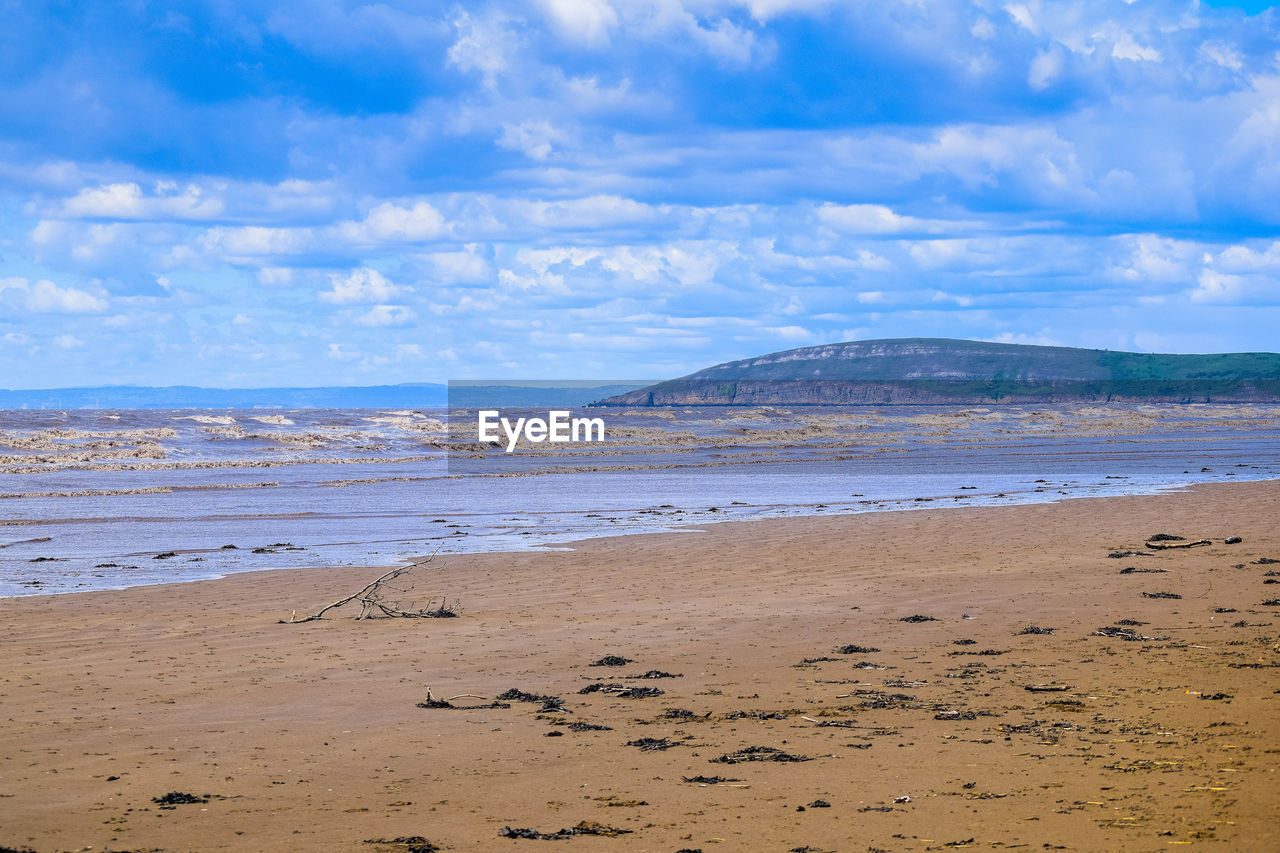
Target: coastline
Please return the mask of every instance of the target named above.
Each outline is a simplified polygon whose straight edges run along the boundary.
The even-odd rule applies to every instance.
[[[0,788],[1,844],[37,849],[235,849],[248,837],[261,849],[404,850],[365,841],[423,836],[449,850],[536,843],[498,839],[503,825],[551,833],[587,821],[630,831],[617,837],[566,841],[585,849],[864,849],[923,850],[973,838],[975,845],[1054,844],[1080,849],[1149,849],[1181,840],[1225,850],[1273,849],[1280,840],[1280,810],[1269,795],[1280,760],[1275,606],[1261,559],[1280,559],[1280,480],[1196,486],[1155,495],[1072,498],[1046,503],[719,522],[682,532],[579,539],[570,551],[497,552],[441,557],[431,575],[439,595],[460,603],[460,619],[276,623],[353,591],[377,575],[377,569],[285,569],[176,584],[0,600],[7,626],[0,698],[9,715]],[[417,708],[427,695],[495,697],[509,687],[562,698],[564,713],[539,714],[536,703],[476,710]],[[1214,539],[1210,546],[1111,560],[1158,531]],[[753,745],[778,749],[808,761],[711,761]],[[665,692],[649,699],[576,691],[593,683],[653,686]],[[1144,622],[1135,641],[1091,635],[1123,618]],[[162,810],[151,800],[173,790],[215,796]],[[610,653],[635,660],[620,670],[588,664]],[[645,736],[675,744],[667,750],[626,746]],[[744,780],[713,785],[683,782],[699,774]],[[610,731],[570,731],[571,721],[612,726]],[[621,679],[655,669],[680,678]],[[1039,693],[1024,689],[1035,682],[1069,689]],[[1028,625],[1054,628],[1051,635],[1019,634]],[[838,653],[844,643],[879,651]],[[1166,569],[1121,575],[1123,567]],[[1142,598],[1166,590],[1181,599]]]

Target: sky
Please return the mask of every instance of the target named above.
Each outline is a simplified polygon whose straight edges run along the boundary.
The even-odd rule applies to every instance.
[[[476,2],[47,2],[0,2],[0,388],[127,384],[241,387],[386,384],[472,378],[662,378],[769,351],[844,340],[930,336],[1161,352],[1280,351],[1280,10],[1255,2],[899,0],[548,0]]]

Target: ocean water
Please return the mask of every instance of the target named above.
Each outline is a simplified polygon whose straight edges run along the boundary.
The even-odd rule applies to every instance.
[[[101,410],[0,412],[0,596],[58,593],[210,578],[233,572],[311,566],[387,566],[428,554],[558,547],[577,539],[622,533],[679,530],[734,519],[1039,502],[1075,497],[1153,493],[1196,483],[1280,478],[1280,405],[1076,405],[1058,406],[891,406],[816,408],[591,410],[606,420],[608,440],[597,445],[526,446],[509,455],[457,440],[473,413],[455,412],[452,436],[446,410]]]

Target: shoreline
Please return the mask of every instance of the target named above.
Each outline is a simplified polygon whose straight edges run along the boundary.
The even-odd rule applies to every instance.
[[[977,510],[1049,505],[1086,500],[1108,500],[1149,497],[1215,487],[1274,482],[1280,482],[1280,478],[1154,485],[1148,485],[1146,489],[1117,495],[1074,495],[1047,497],[1041,500],[1032,499],[1030,493],[1006,503],[956,503],[956,496],[871,500],[858,503],[895,504],[890,507],[878,507],[851,511],[809,512],[673,524],[662,529],[627,532],[609,532],[532,544],[522,549],[498,547],[491,550],[449,552],[445,556],[463,557],[492,554],[540,553],[579,549],[584,543],[637,536],[661,536],[700,531],[704,528],[727,524],[752,524],[760,522],[798,519],[833,518],[940,510]],[[93,589],[75,589],[56,592],[40,592],[16,595],[0,595],[0,602],[42,597],[55,597],[211,582],[239,576],[281,572],[336,571],[358,569],[372,569],[410,563],[418,556],[384,564],[347,564],[339,566],[306,566],[245,569],[185,580],[175,579]],[[216,554],[220,549],[208,547],[195,549],[176,549],[178,554]],[[814,503],[790,506],[785,509],[806,510],[830,507],[834,504]],[[450,536],[424,542],[439,541],[448,544]],[[617,512],[640,512],[638,508]]]
[[[1280,560],[1280,480],[1200,485],[1152,496],[1073,498],[1048,503],[761,519],[699,525],[700,535],[642,533],[578,540],[574,549],[441,556],[424,594],[460,603],[461,619],[277,622],[347,595],[377,575],[371,567],[265,570],[200,581],[1,600],[0,700],[11,720],[0,738],[0,845],[35,849],[180,850],[290,849],[404,851],[393,839],[422,836],[450,851],[537,844],[500,838],[504,826],[550,834],[580,826],[626,830],[615,837],[566,839],[580,850],[935,849],[952,842],[1142,851],[1180,841],[1222,850],[1271,850],[1280,842],[1280,810],[1272,795],[1280,760],[1280,607],[1270,559]],[[420,708],[428,697],[485,706],[510,688],[560,699],[555,707]],[[1211,545],[1115,559],[1158,532],[1215,540]],[[624,668],[591,666],[608,654],[632,659]],[[208,802],[158,804],[171,791]],[[625,687],[655,687],[661,695],[628,697]]]

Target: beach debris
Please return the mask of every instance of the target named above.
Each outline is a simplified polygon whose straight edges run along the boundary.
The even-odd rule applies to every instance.
[[[461,694],[445,699],[439,699],[433,696],[431,691],[428,687],[426,699],[416,704],[416,707],[427,709],[438,709],[471,710],[509,708],[510,704],[500,701],[495,701],[472,705],[458,705],[452,704],[456,699],[469,698],[484,700],[486,697],[469,694]]]
[[[152,559],[157,560],[168,559],[177,556],[176,552],[168,551],[170,552],[165,552],[159,553],[153,556]]]
[[[1142,597],[1152,599],[1182,599],[1181,595],[1165,591],[1151,592],[1144,592],[1141,593]]]
[[[1280,564],[1280,560],[1266,557],[1262,557],[1256,560],[1250,561],[1250,564],[1255,565],[1265,565]]]
[[[547,695],[528,693],[512,687],[497,697],[497,701],[516,701],[528,703],[540,703],[539,712],[569,712],[563,706],[563,700],[558,697]]]
[[[1128,550],[1119,550],[1107,554],[1108,558],[1116,559],[1134,556],[1153,556],[1155,555],[1148,552],[1144,552]]]
[[[546,840],[558,840],[580,835],[614,837],[625,834],[631,834],[631,830],[612,827],[589,821],[583,821],[573,827],[559,830],[553,833],[544,833],[528,828],[512,828],[506,825],[498,832],[502,837],[517,839]]]
[[[406,604],[400,596],[412,595],[415,584],[415,572],[428,566],[439,551],[438,547],[436,552],[425,559],[392,569],[353,594],[337,600],[309,616],[298,618],[295,610],[288,620],[280,620],[281,623],[296,624],[319,620],[328,612],[353,602],[359,602],[361,609],[354,618],[358,620],[377,618],[452,618],[457,616],[457,603],[450,605],[443,599],[438,605],[433,599],[421,608],[415,604]]]
[[[210,798],[209,794],[199,795],[176,791],[172,791],[159,797],[152,798],[152,801],[158,804],[163,809],[174,809],[177,805],[192,804],[201,804],[208,803]]]
[[[1125,618],[1125,619],[1116,620],[1115,625],[1136,627],[1148,624],[1147,622]]]
[[[879,648],[854,644],[840,646],[836,651],[840,654],[846,655],[855,654],[870,654],[880,652]]]
[[[682,678],[683,674],[674,674],[659,670],[650,670],[642,674],[622,676],[625,678],[632,679],[651,679],[674,678]]]
[[[1152,536],[1147,537],[1147,542],[1162,542],[1185,541],[1185,537],[1163,533],[1159,533]]]
[[[434,853],[443,849],[422,836],[403,836],[391,839],[367,839],[364,843],[368,844],[395,848],[396,853]]]
[[[765,720],[772,719],[787,719],[787,714],[779,712],[757,711],[745,711],[741,709],[729,712],[724,715],[724,720],[753,719]]]
[[[1019,635],[1053,635],[1055,630],[1056,629],[1042,627],[1034,625],[1028,625],[1018,632]]]
[[[954,640],[951,642],[955,645],[964,646],[975,645],[977,640],[966,638]]]
[[[1238,536],[1231,536],[1224,539],[1224,544],[1239,544],[1243,542],[1242,537]]]
[[[920,623],[932,621],[938,621],[935,617],[916,614],[914,615],[900,618],[899,621],[906,623]]]
[[[1129,628],[1119,627],[1105,626],[1096,630],[1092,635],[1097,636],[1120,639],[1128,641],[1152,641],[1169,639],[1166,637],[1153,637],[1141,635]]]
[[[1039,693],[1048,692],[1063,692],[1071,689],[1071,685],[1061,684],[1032,684],[1030,685],[1025,685],[1024,689],[1030,692],[1035,692]]]
[[[1200,540],[1181,542],[1159,542],[1149,541],[1145,543],[1145,547],[1156,550],[1179,549],[1183,549],[1213,544],[1210,539],[1201,539]]]
[[[709,760],[713,763],[734,764],[749,762],[767,762],[790,763],[811,761],[811,757],[792,754],[777,748],[764,746],[750,746]]]
[[[626,745],[639,748],[643,751],[663,751],[680,745],[679,744],[666,738],[659,738],[645,737],[626,742]]]
[[[600,724],[592,724],[576,721],[567,725],[569,730],[574,732],[597,731],[612,731],[612,727]]]
[[[809,658],[802,659],[801,663],[792,666],[799,667],[824,662],[836,662],[841,659],[828,656],[821,656],[823,657]]]
[[[706,785],[713,785],[730,782],[738,782],[742,781],[741,779],[716,776],[707,776],[697,775],[689,777],[682,777],[684,782]]]
[[[934,719],[946,721],[957,721],[976,720],[976,714],[970,711],[950,710],[936,712]]]
[[[1150,573],[1165,573],[1168,571],[1162,568],[1146,567],[1127,567],[1119,571],[1119,574]]]
[[[892,801],[896,804],[903,804],[911,802],[911,797],[906,795],[901,796],[897,797]]]
[[[1219,607],[1214,609],[1212,612],[1222,614],[1239,612],[1235,608]]]
[[[1261,601],[1261,606],[1280,606],[1280,599],[1272,599],[1268,600]]]
[[[1204,694],[1200,696],[1200,699],[1205,700],[1212,700],[1216,701],[1225,700],[1229,700],[1234,697],[1230,694],[1223,693],[1221,692],[1210,694]]]
[[[596,667],[621,667],[633,662],[633,660],[621,656],[613,655],[607,655],[588,665]]]
[[[692,711],[681,708],[670,708],[664,710],[660,717],[664,719],[693,719],[696,715]]]
[[[646,698],[661,695],[665,692],[657,688],[650,687],[628,686],[597,682],[578,690],[578,694],[588,694],[598,692],[607,693],[622,698]]]
[[[808,808],[831,808],[830,802],[822,799],[816,799],[807,805]]]

